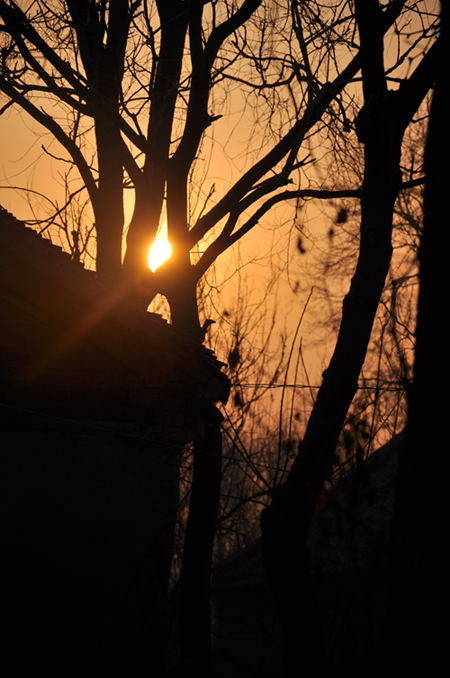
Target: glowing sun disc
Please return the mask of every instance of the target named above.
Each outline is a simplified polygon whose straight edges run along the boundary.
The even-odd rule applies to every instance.
[[[164,262],[171,256],[172,252],[172,247],[169,242],[165,239],[157,239],[153,244],[150,249],[148,257],[148,266],[153,272]]]

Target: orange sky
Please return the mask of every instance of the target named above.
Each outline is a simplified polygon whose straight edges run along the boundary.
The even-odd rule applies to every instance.
[[[226,279],[244,260],[246,264],[242,272],[249,311],[258,320],[251,339],[255,344],[262,341],[270,326],[273,310],[277,311],[276,335],[285,331],[292,338],[312,286],[316,286],[297,341],[302,340],[306,358],[306,368],[311,382],[317,384],[332,347],[333,332],[321,328],[319,344],[316,321],[321,317],[320,306],[315,302],[319,297],[319,290],[331,281],[317,279],[317,262],[326,258],[330,242],[326,235],[336,211],[335,207],[310,203],[302,216],[307,232],[303,237],[304,255],[297,248],[297,234],[292,232],[292,210],[282,206],[265,216],[264,220],[231,251],[222,256],[218,264],[214,281]],[[56,156],[64,154],[58,144],[47,134],[41,135],[39,126],[26,115],[13,108],[4,113],[0,121],[0,140],[2,151],[0,170],[0,203],[21,219],[33,218],[24,194],[11,187],[31,188],[54,201],[63,199],[63,182],[60,174],[66,167],[42,152],[41,143]],[[203,196],[207,194],[212,183],[216,183],[217,195],[222,195],[245,167],[248,160],[247,143],[252,130],[252,120],[243,114],[243,94],[237,86],[234,95],[226,106],[215,111],[213,102],[211,113],[226,113],[223,118],[208,129],[208,137],[203,146],[199,164],[200,174],[204,166]],[[239,282],[235,276],[224,285],[220,294],[220,307],[232,313],[238,308]],[[341,300],[346,291],[345,282],[340,281],[331,288]],[[126,217],[130,217],[133,203],[132,192],[126,192]],[[223,345],[221,341],[215,345],[220,358],[225,359]],[[34,195],[35,204],[46,208],[46,199]],[[308,240],[308,229],[315,236]],[[212,133],[214,140],[213,146],[209,140]],[[273,346],[276,351],[277,343],[274,339]],[[259,141],[255,138],[255,149]]]
[[[235,269],[245,263],[242,275],[248,280],[246,284],[249,307],[255,312],[264,299],[267,308],[266,319],[270,325],[273,310],[277,308],[277,332],[287,332],[292,335],[310,290],[318,244],[304,240],[306,254],[300,255],[296,246],[296,234],[292,234],[291,221],[292,211],[290,207],[281,206],[264,217],[263,221],[234,248],[220,257],[216,276],[228,278]],[[23,192],[8,187],[32,188],[53,200],[63,201],[63,184],[59,162],[42,152],[42,143],[55,156],[62,154],[58,144],[47,133],[42,134],[39,126],[26,115],[12,108],[0,120],[0,130],[3,153],[0,168],[0,203],[22,220],[34,218]],[[232,179],[245,164],[244,152],[250,121],[241,118],[240,109],[227,119],[223,118],[221,129],[217,123],[214,131],[215,143],[206,183],[202,189],[205,194],[214,181],[219,195],[228,188]],[[319,348],[315,341],[309,340],[311,327],[307,315],[304,322],[303,343],[305,354],[310,356],[308,368],[311,380],[317,383],[324,365],[325,347]],[[221,295],[221,304],[231,312],[237,307],[238,281],[229,279]],[[323,215],[310,204],[307,217],[315,222],[315,230],[327,231]],[[254,330],[254,343],[268,331],[262,313],[258,326]],[[126,192],[126,214],[130,218],[133,202],[132,192]],[[32,195],[32,200],[47,207],[45,199]],[[205,159],[211,146],[208,140],[203,147]],[[291,290],[297,284],[296,294]],[[321,358],[315,357],[318,350]],[[273,283],[278,276],[278,284]]]

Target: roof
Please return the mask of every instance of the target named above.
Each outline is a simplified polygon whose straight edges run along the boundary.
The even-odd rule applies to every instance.
[[[194,338],[177,330],[156,314],[149,313],[131,297],[123,287],[109,286],[49,241],[0,208],[0,316],[2,328],[0,339],[0,368],[3,374],[1,393],[2,400],[50,404],[54,407],[69,399],[72,406],[87,410],[94,403],[114,403],[118,407],[145,409],[148,403],[176,397],[225,402],[228,396],[229,383],[220,363],[211,352]]]

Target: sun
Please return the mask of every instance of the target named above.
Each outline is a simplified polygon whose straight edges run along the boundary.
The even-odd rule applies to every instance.
[[[148,266],[153,272],[172,255],[172,247],[168,240],[163,237],[158,237],[154,242],[149,251],[148,258]]]

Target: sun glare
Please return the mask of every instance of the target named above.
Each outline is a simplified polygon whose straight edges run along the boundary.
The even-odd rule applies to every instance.
[[[158,238],[153,244],[150,249],[148,257],[148,266],[153,272],[164,262],[171,256],[172,252],[172,247],[167,239],[163,238]]]

